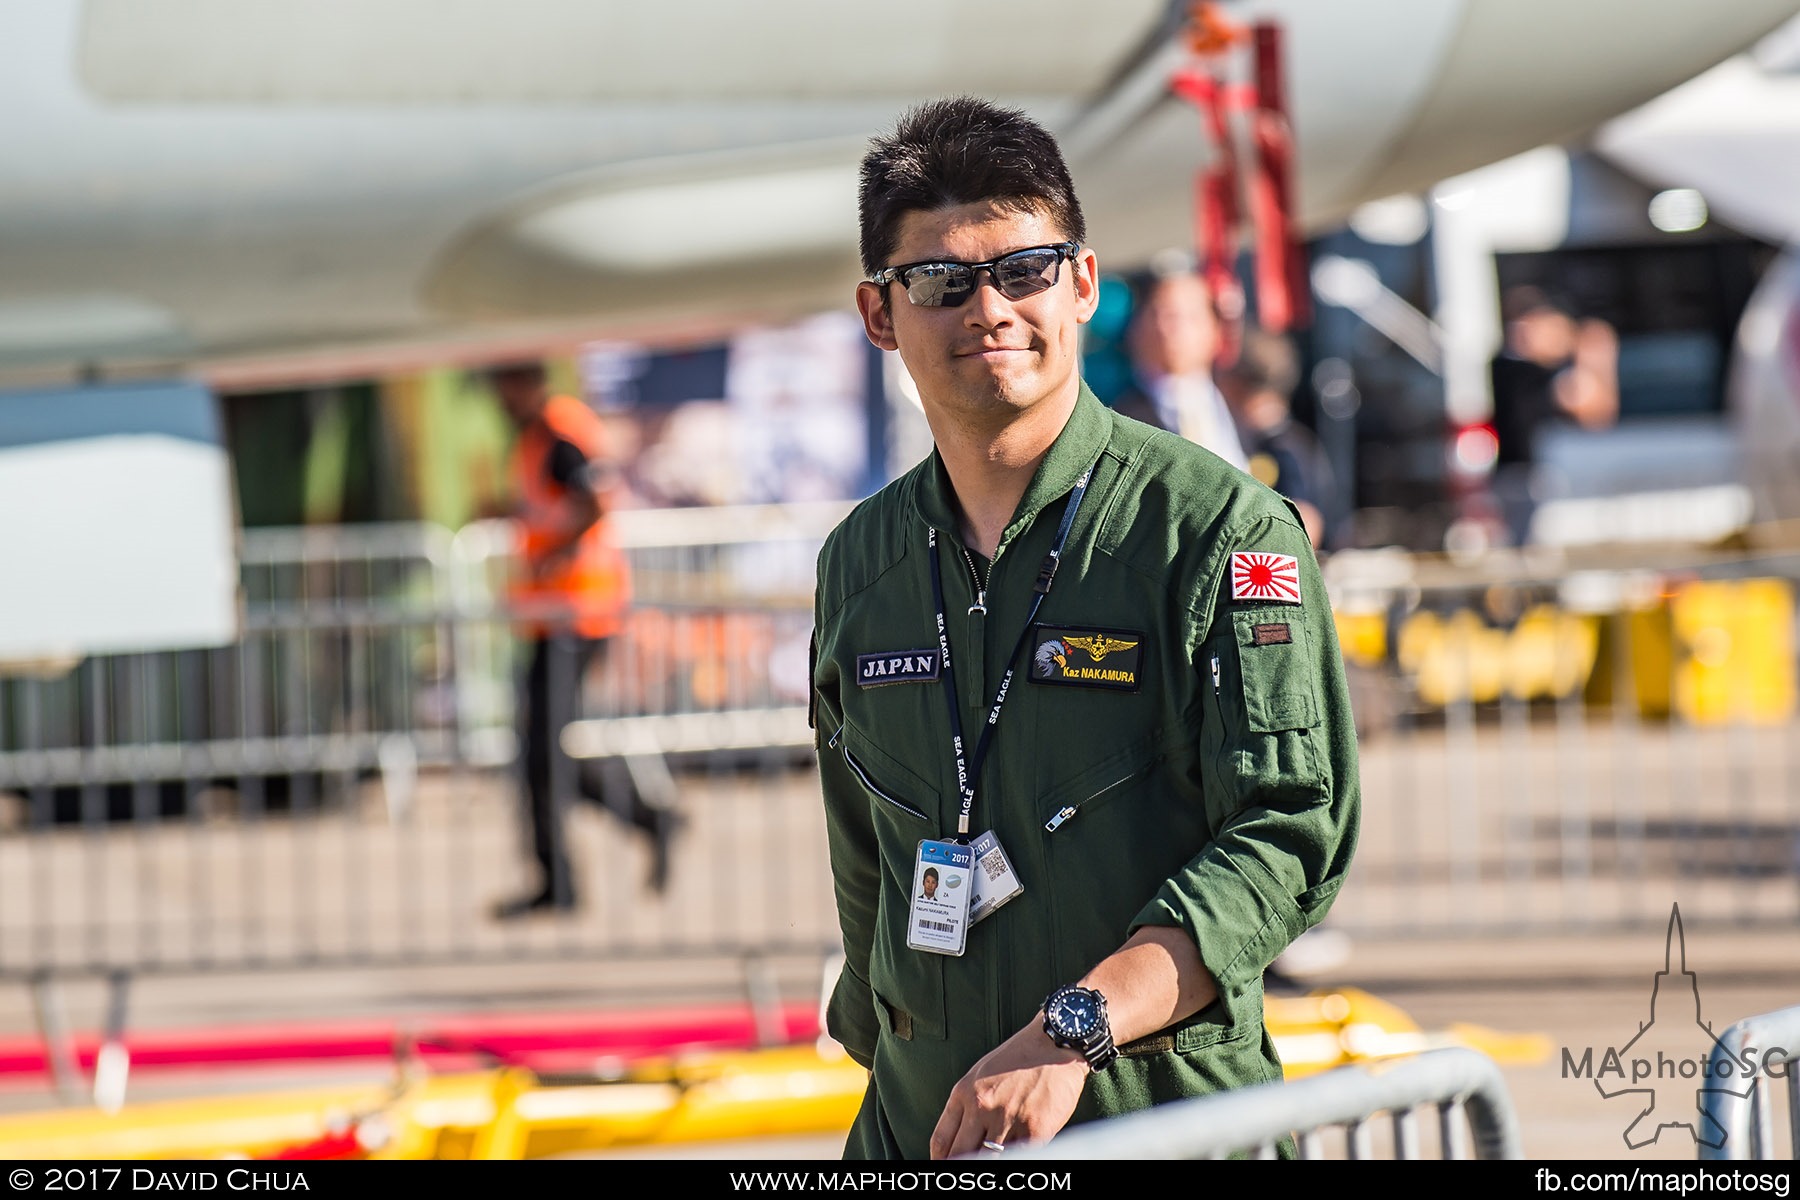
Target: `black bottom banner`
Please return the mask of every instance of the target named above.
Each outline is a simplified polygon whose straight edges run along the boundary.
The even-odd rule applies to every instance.
[[[697,1188],[708,1194],[1024,1194],[1118,1196],[1119,1187],[1167,1188],[1168,1162],[1147,1160],[1105,1161],[993,1158],[977,1162],[911,1163],[599,1157],[505,1161],[232,1161],[0,1162],[0,1200],[10,1197],[141,1194],[279,1194],[335,1197],[392,1196],[397,1189],[450,1188],[596,1187]],[[1304,1177],[1339,1186],[1354,1175],[1359,1183],[1379,1184],[1383,1177],[1415,1187],[1436,1175],[1434,1187],[1479,1185],[1513,1195],[1642,1194],[1685,1197],[1736,1194],[1789,1197],[1792,1163],[1460,1161],[1317,1161],[1280,1163],[1208,1162],[1204,1168],[1246,1181],[1270,1171],[1292,1184]]]

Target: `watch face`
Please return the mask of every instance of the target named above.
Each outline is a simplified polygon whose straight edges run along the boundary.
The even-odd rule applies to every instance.
[[[1052,1025],[1061,1035],[1077,1041],[1085,1041],[1097,1034],[1101,1027],[1101,1015],[1098,1001],[1094,993],[1083,990],[1066,991],[1056,997],[1046,1011],[1046,1015]]]

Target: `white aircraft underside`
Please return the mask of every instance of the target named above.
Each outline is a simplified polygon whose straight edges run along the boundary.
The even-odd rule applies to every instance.
[[[90,365],[109,371],[197,365],[222,379],[288,378],[586,336],[696,335],[845,304],[856,269],[855,165],[866,140],[912,101],[966,91],[1025,106],[1062,136],[1103,265],[1136,265],[1162,247],[1192,245],[1195,173],[1210,156],[1197,115],[1164,86],[1183,55],[1173,33],[1186,6],[1161,0],[1037,0],[1033,3],[663,0],[653,4],[550,0],[31,0],[0,14],[0,380],[37,378]],[[1224,7],[1233,20],[1275,19],[1285,27],[1302,224],[1320,229],[1359,204],[1591,129],[1745,48],[1795,12],[1796,0],[1738,0],[1720,7],[1656,0],[1242,0]]]

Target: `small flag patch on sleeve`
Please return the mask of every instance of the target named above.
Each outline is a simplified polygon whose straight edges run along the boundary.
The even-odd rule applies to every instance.
[[[1249,551],[1232,553],[1230,562],[1232,599],[1267,601],[1298,604],[1301,600],[1297,557],[1290,555]]]

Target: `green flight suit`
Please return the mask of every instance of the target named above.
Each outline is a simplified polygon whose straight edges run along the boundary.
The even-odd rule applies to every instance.
[[[1282,1077],[1262,1016],[1263,970],[1296,936],[1323,917],[1342,883],[1357,838],[1359,790],[1353,722],[1331,611],[1305,530],[1291,504],[1197,445],[1107,410],[1084,385],[1076,409],[1029,484],[986,577],[986,613],[972,612],[981,564],[962,551],[948,478],[937,454],[859,505],[830,536],[819,554],[813,655],[814,715],[834,886],[847,960],[828,1006],[828,1031],[873,1074],[845,1156],[923,1158],[950,1089],[977,1060],[1032,1019],[1049,991],[1078,978],[1144,925],[1176,925],[1191,934],[1222,998],[1193,1016],[1132,1046],[1086,1085],[1074,1122]],[[969,752],[985,724],[1074,483],[1092,466],[1091,481],[1011,684],[977,783],[969,835],[994,829],[1026,890],[970,929],[960,958],[908,949],[907,922],[918,841],[955,835],[961,806],[944,684],[927,670],[937,642],[926,523],[936,527],[954,675]],[[1243,598],[1233,599],[1234,551],[1292,557],[1236,561]],[[1294,572],[1292,598],[1278,580]]]

